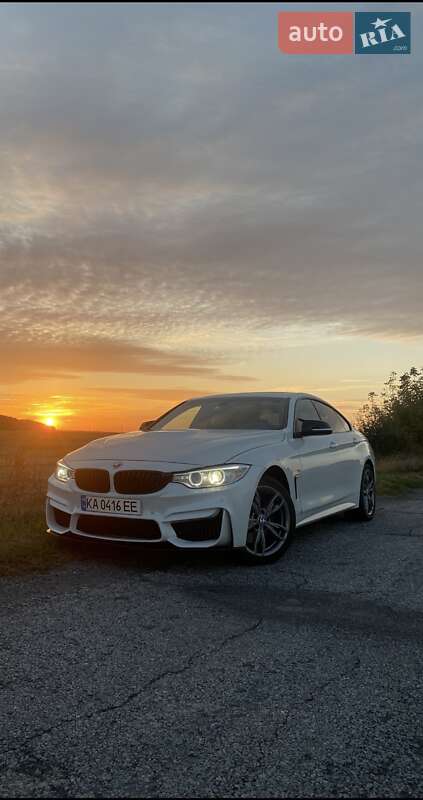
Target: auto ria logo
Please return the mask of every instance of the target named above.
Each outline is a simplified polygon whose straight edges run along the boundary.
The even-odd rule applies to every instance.
[[[314,12],[279,12],[279,47],[282,52],[290,54],[352,54],[409,54],[411,50],[411,12],[335,12]]]
[[[364,12],[356,12],[355,17],[355,54],[373,54],[382,53],[387,54],[396,53],[409,54],[411,50],[411,27],[410,12],[390,12],[385,14]]]

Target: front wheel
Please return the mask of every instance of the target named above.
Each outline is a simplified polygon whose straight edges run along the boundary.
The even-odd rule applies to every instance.
[[[367,463],[363,470],[360,491],[360,499],[358,508],[353,512],[355,517],[364,521],[370,521],[374,516],[376,509],[376,496],[375,475],[373,467],[371,464]]]
[[[285,487],[272,477],[263,477],[258,485],[251,507],[245,547],[242,552],[243,559],[249,563],[260,564],[273,562],[285,552],[291,542],[295,527],[295,510],[289,492]]]

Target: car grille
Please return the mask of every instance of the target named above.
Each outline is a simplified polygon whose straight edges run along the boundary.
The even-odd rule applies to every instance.
[[[114,474],[114,482],[115,490],[121,494],[148,494],[157,492],[164,488],[172,479],[172,473],[167,473],[158,471],[142,470],[122,470]]]
[[[159,540],[161,537],[160,529],[157,523],[151,520],[147,520],[105,516],[97,515],[79,515],[77,528],[80,532],[99,537],[108,537],[139,540]]]
[[[220,535],[222,520],[222,511],[220,511],[211,517],[195,519],[172,523],[172,526],[177,534],[178,538],[190,541],[205,541],[218,539]]]
[[[100,493],[106,493],[110,491],[110,479],[108,471],[103,469],[75,469],[75,480],[78,487],[85,491]]]

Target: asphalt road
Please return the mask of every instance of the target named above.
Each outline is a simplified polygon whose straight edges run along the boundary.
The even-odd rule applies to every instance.
[[[423,797],[423,499],[422,493],[400,500],[382,498],[376,519],[370,525],[336,518],[300,531],[284,560],[263,568],[240,566],[225,554],[143,553],[77,545],[86,557],[64,570],[1,582],[0,596],[0,796],[62,797],[85,796],[204,797],[362,796]]]

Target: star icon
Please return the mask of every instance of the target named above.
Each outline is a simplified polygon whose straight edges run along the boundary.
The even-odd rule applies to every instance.
[[[393,18],[385,19],[383,20],[378,17],[375,21],[371,23],[375,28],[375,29],[384,28],[386,27],[387,23],[391,21],[392,19]]]

